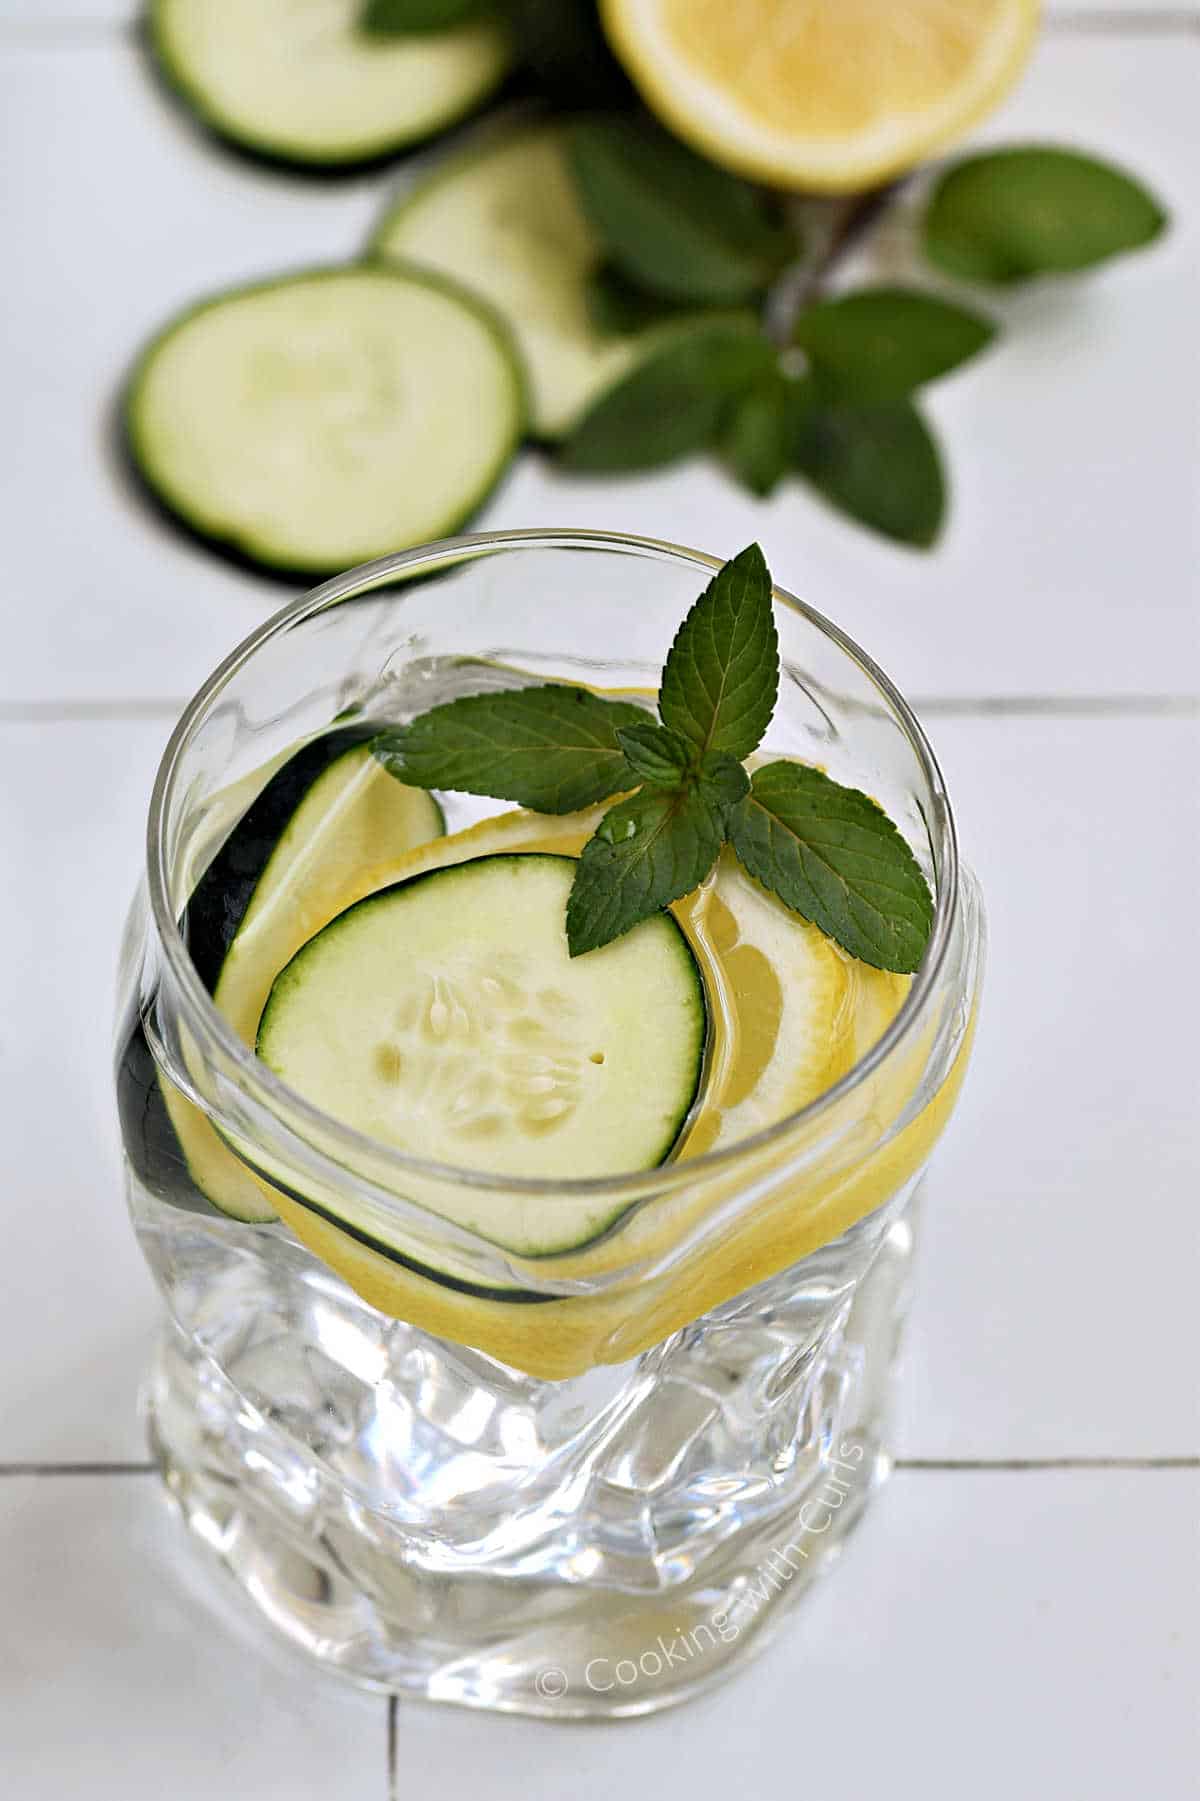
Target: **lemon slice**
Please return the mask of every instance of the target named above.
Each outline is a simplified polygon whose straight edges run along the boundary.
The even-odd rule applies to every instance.
[[[712,997],[715,1028],[708,1096],[680,1152],[689,1157],[748,1136],[804,1107],[830,1088],[849,1067],[854,1055],[854,987],[850,963],[817,927],[800,919],[747,875],[729,850],[723,852],[713,882],[677,910],[687,919]]]
[[[779,186],[838,193],[884,181],[959,134],[1000,98],[1021,69],[1032,45],[1038,14],[1037,0],[601,0],[601,13],[612,44],[649,104],[678,135],[719,164]]]

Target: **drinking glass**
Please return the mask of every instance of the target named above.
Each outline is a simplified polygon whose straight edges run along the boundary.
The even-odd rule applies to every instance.
[[[285,607],[230,654],[187,707],[163,755],[150,806],[146,865],[121,957],[116,1071],[129,1203],[138,1239],[166,1303],[167,1325],[144,1395],[150,1443],[183,1521],[253,1609],[324,1665],[387,1691],[557,1717],[638,1714],[676,1703],[712,1683],[765,1640],[836,1550],[887,1473],[887,1392],[908,1290],[921,1174],[955,1100],[971,1043],[984,941],[978,887],[961,863],[943,779],[918,721],[882,671],[833,624],[781,588],[775,594],[783,679],[767,743],[875,796],[909,839],[936,896],[929,950],[895,1019],[861,1061],[819,1100],[738,1143],[618,1178],[524,1182],[417,1159],[354,1132],[287,1089],[232,1031],[189,957],[184,909],[198,877],[272,771],[333,721],[400,722],[453,695],[537,679],[652,692],[675,629],[719,562],[659,541],[579,531],[520,531],[459,538],[361,567]],[[191,1184],[163,1099],[199,1122],[223,1156],[266,1173],[279,1192],[280,1219],[257,1225],[219,1215]],[[489,1212],[519,1200],[560,1214],[582,1199],[611,1201],[616,1225],[585,1252],[517,1256],[488,1234]],[[331,1213],[373,1220],[404,1255],[389,1261],[332,1222]],[[496,810],[496,803],[448,797],[449,830]]]

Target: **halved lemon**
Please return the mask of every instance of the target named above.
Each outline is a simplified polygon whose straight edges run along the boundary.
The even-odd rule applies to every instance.
[[[1006,92],[1028,57],[1036,30],[1039,0],[601,0],[602,17],[612,45],[650,106],[680,137],[713,160],[731,169],[778,186],[834,193],[851,191],[886,180],[959,135]]]

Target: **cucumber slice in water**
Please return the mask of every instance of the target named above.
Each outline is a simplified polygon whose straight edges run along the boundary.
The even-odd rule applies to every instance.
[[[480,857],[382,889],[341,914],[303,948],[276,978],[259,1027],[258,1054],[281,1078],[324,1111],[372,1137],[424,1159],[521,1178],[597,1177],[652,1168],[670,1154],[697,1095],[705,1051],[707,1011],[697,963],[680,925],[664,911],[589,957],[569,958],[564,914],[576,866],[574,858],[524,853]],[[469,1203],[487,1213],[487,1236],[513,1253],[541,1257],[569,1249],[601,1233],[614,1218],[613,1199],[528,1198],[493,1192]],[[348,1200],[346,1223],[357,1224]]]
[[[318,271],[260,284],[215,297],[170,323],[143,354],[130,384],[124,417],[133,458],[151,489],[195,530],[273,568],[319,576],[452,532],[480,505],[511,459],[524,426],[524,381],[506,329],[483,303],[428,272],[361,267]]]
[[[602,262],[603,250],[577,198],[566,155],[565,129],[557,125],[525,125],[494,134],[446,163],[392,206],[376,229],[369,249],[377,257],[417,264],[455,278],[487,300],[509,323],[529,374],[532,429],[552,441],[566,436],[596,397],[620,378],[645,352],[646,333],[622,339],[599,330],[589,309],[588,284]]]
[[[198,887],[186,913],[189,949],[203,978],[211,974],[214,1003],[245,1041],[252,1044],[274,975],[348,902],[356,873],[440,838],[446,828],[441,808],[430,792],[398,783],[373,756],[368,739],[373,729],[354,728],[344,736],[352,741],[319,769],[321,755],[329,756],[330,737],[322,738],[293,757],[247,814]],[[249,871],[261,856],[259,872],[252,878]]]
[[[350,727],[323,735],[299,751],[271,776],[201,876],[186,910],[184,925],[192,961],[223,1015],[251,1043],[273,979],[311,934],[355,897],[347,873],[367,866],[373,858],[394,859],[444,832],[442,812],[430,794],[395,782],[371,754],[367,741],[374,728]],[[143,1183],[175,1204],[203,1210],[204,1200],[235,1219],[260,1222],[276,1217],[272,1194],[230,1150],[205,1116],[158,1072],[138,1021],[124,1046],[118,1076],[118,1094],[127,1145]]]
[[[440,34],[375,37],[357,29],[363,0],[152,0],[148,21],[152,47],[169,82],[210,128],[260,155],[315,166],[343,166],[375,158],[418,141],[465,116],[499,84],[512,60],[508,35],[496,18],[479,20]]]

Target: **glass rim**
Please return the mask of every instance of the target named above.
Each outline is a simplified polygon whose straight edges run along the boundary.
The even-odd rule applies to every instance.
[[[835,643],[876,687],[906,736],[936,809],[925,822],[939,870],[930,940],[904,1001],[879,1039],[838,1081],[806,1105],[728,1145],[646,1169],[599,1177],[519,1177],[417,1157],[349,1126],[316,1106],[274,1074],[236,1033],[216,1007],[192,961],[172,907],[165,829],[174,797],[175,776],[185,748],[233,677],[271,640],[306,619],[368,587],[423,564],[453,562],[473,552],[526,548],[589,549],[642,552],[691,563],[709,579],[726,560],[674,542],[636,534],[551,526],[460,534],[355,566],[285,603],[235,646],[194,693],[180,715],[160,759],[149,803],[146,842],[146,886],[156,934],[202,1054],[212,1045],[236,1072],[238,1089],[299,1138],[309,1152],[328,1158],[332,1144],[397,1174],[398,1199],[405,1177],[488,1191],[529,1194],[544,1198],[597,1196],[645,1198],[648,1183],[678,1184],[749,1160],[834,1111],[912,1037],[945,965],[961,903],[960,863],[954,817],[941,768],[921,724],[898,688],[868,653],[828,617],[776,583],[772,600],[794,611]],[[358,1180],[352,1155],[342,1162],[342,1173]],[[205,1098],[205,1110],[221,1112]]]

